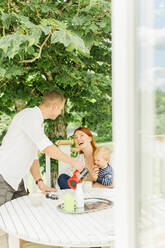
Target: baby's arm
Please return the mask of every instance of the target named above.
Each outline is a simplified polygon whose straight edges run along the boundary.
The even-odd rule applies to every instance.
[[[113,179],[111,174],[106,174],[102,179],[102,184],[106,186],[108,186],[112,185],[112,181]]]
[[[92,187],[97,188],[113,188],[113,184],[109,186],[106,186],[100,183],[96,182],[97,183],[94,183]]]
[[[95,166],[93,167],[91,172],[92,180],[92,181],[96,182],[98,177],[99,169],[97,165],[93,165]]]
[[[97,182],[102,184],[103,185],[108,186],[112,185],[113,181],[113,177],[112,168],[109,164],[106,169],[106,172],[104,169],[104,175],[101,175],[103,176],[97,178]]]

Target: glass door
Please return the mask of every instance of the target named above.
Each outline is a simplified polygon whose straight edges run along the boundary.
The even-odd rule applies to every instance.
[[[112,3],[112,34],[113,44],[112,48],[113,72],[112,76],[113,86],[113,130],[114,152],[115,187],[116,193],[115,210],[116,208],[116,233],[115,248],[165,248],[165,1],[163,0],[114,0]]]
[[[165,197],[165,120],[165,48],[165,1],[159,0],[149,0],[143,1],[137,1],[137,54],[137,80],[139,103],[139,178],[138,183],[139,187],[138,198],[138,239],[139,247],[150,248],[148,247],[161,248],[165,247]]]

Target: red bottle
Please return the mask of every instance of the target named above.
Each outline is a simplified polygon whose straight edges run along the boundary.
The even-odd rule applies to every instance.
[[[86,168],[85,168],[80,172],[77,170],[74,171],[73,176],[68,179],[68,181],[67,181],[70,188],[75,190],[77,186],[77,184],[82,182],[84,179],[85,178],[86,178],[89,173],[89,170]]]

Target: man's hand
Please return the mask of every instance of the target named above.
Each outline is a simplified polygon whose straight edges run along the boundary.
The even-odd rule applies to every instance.
[[[83,170],[85,166],[84,163],[75,159],[74,160],[72,164],[72,167],[80,171],[82,171]]]
[[[47,154],[48,156],[49,157],[63,162],[67,164],[70,164],[73,168],[81,171],[84,167],[84,164],[81,162],[71,157],[67,154],[63,152],[57,147],[54,145],[53,145],[46,147],[43,151],[43,153]]]
[[[44,181],[39,181],[38,184],[39,189],[41,190],[44,195],[46,192],[56,192],[57,190],[58,189],[48,187],[47,185],[42,182]]]

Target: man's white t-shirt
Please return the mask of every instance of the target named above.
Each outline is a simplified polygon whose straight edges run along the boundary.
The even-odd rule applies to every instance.
[[[23,110],[16,114],[11,123],[6,134],[3,139],[2,144],[0,147],[0,175],[2,175],[5,180],[9,185],[16,190],[18,189],[18,186],[24,176],[28,173],[33,162],[37,157],[38,150],[42,151],[49,146],[53,144],[44,133],[44,126],[43,124],[44,120],[41,111],[37,106],[33,108],[27,108]]]

